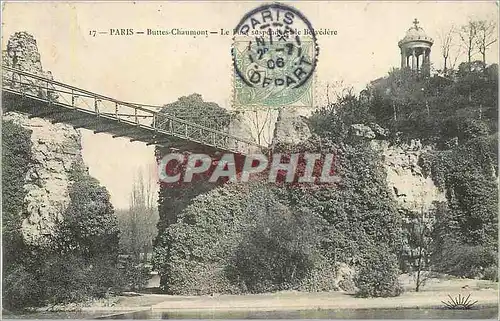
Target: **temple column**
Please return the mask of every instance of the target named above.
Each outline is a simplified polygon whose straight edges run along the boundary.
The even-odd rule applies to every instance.
[[[401,68],[402,70],[405,66],[405,60],[406,54],[405,49],[402,48],[401,51]]]
[[[425,53],[426,55],[426,62],[425,67],[426,65],[426,72],[428,77],[430,74],[430,49],[426,49]]]
[[[416,68],[417,64],[416,57],[415,49],[412,49],[412,70],[417,70]]]

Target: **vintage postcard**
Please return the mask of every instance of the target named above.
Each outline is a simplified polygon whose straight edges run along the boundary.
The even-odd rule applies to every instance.
[[[383,1],[86,1],[2,1],[2,123],[1,127],[2,251],[2,314],[5,319],[487,319],[498,318],[498,2],[490,1]]]

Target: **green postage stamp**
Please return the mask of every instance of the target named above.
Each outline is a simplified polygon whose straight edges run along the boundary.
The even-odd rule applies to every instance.
[[[259,7],[245,15],[234,31],[233,46],[232,50],[234,70],[234,108],[283,107],[313,107],[314,73],[317,64],[318,48],[314,31],[309,21],[297,10],[288,6],[280,4],[272,4]]]

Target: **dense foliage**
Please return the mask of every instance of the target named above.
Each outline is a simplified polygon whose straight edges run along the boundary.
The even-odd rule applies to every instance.
[[[4,274],[9,273],[11,267],[19,258],[18,252],[22,245],[22,237],[20,231],[21,225],[23,218],[23,210],[24,198],[26,194],[24,187],[24,181],[25,177],[28,172],[31,158],[31,148],[30,131],[10,121],[2,121],[2,128],[2,216],[3,268]]]
[[[189,294],[262,292],[299,287],[302,280],[310,270],[316,250],[317,236],[310,222],[305,222],[308,217],[290,211],[286,206],[278,201],[276,190],[257,183],[247,185],[231,184],[220,187],[198,197],[180,214],[178,222],[169,226],[161,236],[161,247],[156,248],[155,263],[163,275],[162,286],[167,293],[182,294]]]
[[[228,279],[234,284],[239,284],[243,292],[259,293],[264,292],[299,288],[303,282],[312,272],[318,255],[319,255],[318,246],[321,239],[321,232],[318,228],[318,217],[312,214],[293,209],[289,206],[280,203],[277,193],[271,188],[262,187],[253,192],[247,204],[247,217],[254,216],[250,219],[251,224],[245,230],[239,243],[233,252],[226,270]]]
[[[155,265],[162,276],[162,289],[170,294],[236,293],[273,291],[291,289],[318,291],[357,287],[358,296],[393,296],[402,293],[397,278],[401,271],[417,273],[417,289],[425,283],[426,271],[435,271],[470,277],[496,278],[497,188],[497,65],[485,66],[480,61],[461,65],[457,71],[449,71],[447,78],[436,76],[425,78],[405,71],[393,70],[388,77],[375,81],[357,97],[350,92],[334,103],[318,110],[309,118],[313,135],[309,140],[295,146],[275,146],[275,151],[332,153],[336,155],[335,171],[342,178],[338,184],[321,186],[293,185],[268,186],[254,182],[244,186],[233,184],[218,188],[201,184],[186,190],[171,190],[177,198],[160,197],[160,207],[166,210],[162,217],[164,229],[160,231],[155,250]],[[354,124],[364,124],[375,130],[375,138],[380,135],[395,143],[418,139],[435,147],[433,152],[423,156],[419,164],[447,194],[447,201],[426,212],[421,209],[399,211],[387,185],[381,157],[365,137],[353,135]],[[352,280],[341,279],[341,264],[346,264],[356,272]]]
[[[445,147],[449,140],[457,138],[462,140],[468,133],[468,128],[474,125],[479,121],[484,130],[496,132],[498,119],[497,110],[498,68],[496,64],[486,67],[480,60],[472,63],[462,63],[457,71],[451,73],[451,77],[445,78],[437,75],[429,78],[418,77],[408,71],[394,70],[390,72],[388,77],[373,83],[367,90],[367,103],[370,113],[378,124],[389,129],[395,134],[399,132],[403,138],[409,139],[413,138],[420,139],[428,143],[437,143],[439,147]]]
[[[31,296],[25,304],[29,304],[36,300],[36,293],[31,293],[37,288],[32,286],[34,281],[27,277],[25,277],[28,273],[20,263],[22,258],[20,254],[25,250],[21,230],[21,224],[24,217],[24,198],[26,194],[24,187],[24,183],[25,177],[28,172],[31,158],[31,132],[18,125],[11,121],[2,121],[2,246],[3,296],[3,305],[7,306],[15,304],[14,298]],[[23,280],[28,281],[23,285]]]
[[[217,129],[223,131],[227,129],[233,116],[226,110],[212,102],[205,102],[200,94],[192,94],[180,98],[175,102],[167,104],[160,110],[160,114],[165,114],[208,127]],[[209,183],[205,180],[195,184],[189,184],[170,186],[162,185],[160,189],[158,205],[160,219],[158,223],[158,229],[161,233],[167,226],[176,222],[178,214],[198,195],[205,193],[214,188],[217,184]],[[165,144],[156,148],[155,153],[158,160],[162,158],[165,154],[170,153],[170,148],[180,148],[182,153],[186,148],[185,141],[179,143],[173,140],[169,144]],[[169,120],[160,118],[158,124],[168,130]],[[210,154],[214,150],[200,150],[201,146],[195,145],[195,151]],[[198,133],[191,133],[195,139]],[[193,153],[193,149],[187,149]]]
[[[410,219],[411,224],[405,224],[405,235],[411,236],[409,247],[414,254],[406,257],[409,270],[431,270],[466,277],[480,277],[494,280],[498,278],[497,274],[498,184],[498,141],[497,132],[498,110],[498,65],[485,66],[482,62],[462,63],[457,71],[450,72],[451,78],[434,77],[421,79],[399,71],[392,72],[389,77],[372,89],[376,93],[370,98],[379,111],[376,121],[403,134],[396,138],[417,138],[436,145],[435,150],[422,156],[420,163],[427,175],[431,176],[436,185],[446,192],[447,204],[436,204],[435,210],[428,213],[408,213],[410,217],[426,216],[425,220]]]
[[[468,140],[452,149],[444,151],[437,151],[423,158],[423,164],[428,165],[435,181],[446,191],[447,205],[436,217],[436,222],[434,236],[434,259],[437,269],[444,272],[467,277],[485,277],[495,279],[496,275],[491,272],[496,271],[497,263],[498,196],[497,173],[497,136],[484,133],[483,136],[472,137]]]
[[[224,129],[229,125],[231,118],[230,113],[213,102],[205,102],[200,94],[190,94],[192,95],[180,97],[177,101],[165,105],[160,111],[160,113],[169,115],[188,121],[212,128],[216,128],[220,130]],[[168,128],[167,123],[160,118],[158,123],[161,124],[166,128]]]
[[[22,128],[9,122],[3,122],[3,186],[4,200],[3,204],[4,226],[4,239],[3,302],[5,309],[20,309],[50,304],[70,303],[103,296],[122,287],[122,279],[116,265],[118,254],[118,240],[119,234],[108,192],[84,170],[81,164],[76,163],[71,174],[72,183],[69,192],[70,204],[63,214],[63,220],[51,238],[50,245],[36,244],[26,244],[20,234],[20,223],[23,215],[24,181],[30,162],[30,133]]]
[[[199,196],[199,202],[195,202],[180,213],[175,224],[170,224],[163,233],[159,234],[155,250],[154,263],[156,268],[161,272],[162,278],[161,288],[168,293],[197,293],[213,291],[217,292],[220,271],[214,268],[219,260],[225,259],[217,253],[227,252],[226,247],[231,246],[229,228],[239,226],[233,223],[233,219],[238,219],[242,212],[240,203],[246,199],[245,194],[237,191],[228,192],[229,186],[221,188]],[[210,280],[213,284],[209,289],[202,280]],[[219,231],[226,238],[219,238],[214,231]],[[215,206],[206,206],[211,199]],[[209,269],[203,265],[212,265]],[[200,209],[201,213],[197,214]]]
[[[338,157],[337,171],[343,179],[339,186],[272,186],[255,182],[247,185],[233,184],[218,188],[194,198],[193,203],[180,212],[177,223],[171,225],[161,234],[156,248],[155,265],[162,275],[162,287],[169,294],[202,294],[214,292],[239,293],[249,292],[254,293],[292,289],[314,291],[335,290],[342,286],[348,287],[353,281],[336,279],[336,270],[341,262],[356,266],[362,263],[372,248],[381,244],[394,249],[398,243],[399,223],[398,213],[385,184],[382,168],[379,163],[380,156],[365,144],[336,144],[329,140],[314,136],[310,141],[295,147],[296,151],[307,150],[311,152],[335,152]]]
[[[81,256],[87,258],[93,258],[109,256],[116,260],[118,249],[119,231],[108,191],[94,178],[87,173],[82,164],[75,163],[72,173],[70,177],[73,182],[70,188],[69,193],[71,201],[64,214],[64,220],[60,225],[56,240],[59,248],[62,253],[67,252],[77,253]]]

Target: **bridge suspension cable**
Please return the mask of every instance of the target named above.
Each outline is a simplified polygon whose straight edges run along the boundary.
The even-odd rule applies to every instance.
[[[23,108],[29,107],[27,111],[34,117],[54,118],[54,122],[67,122],[78,128],[94,129],[94,132],[105,132],[112,133],[114,137],[127,136],[131,137],[135,140],[143,141],[149,144],[163,145],[173,140],[182,141],[237,153],[247,153],[253,150],[263,150],[265,147],[243,138],[232,135],[222,128],[215,128],[203,125],[167,112],[160,112],[145,107],[163,108],[164,106],[149,105],[126,102],[102,95],[24,71],[2,65],[3,71],[2,91],[5,98],[25,101],[30,103],[23,104]],[[40,103],[45,103],[44,107],[40,107]]]

